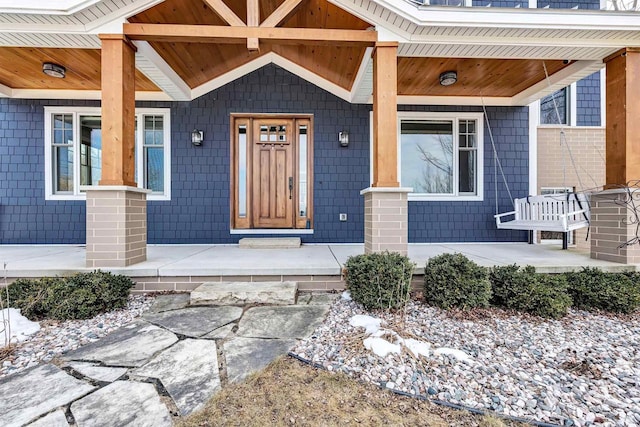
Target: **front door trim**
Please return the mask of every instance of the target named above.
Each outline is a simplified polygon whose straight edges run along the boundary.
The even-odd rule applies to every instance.
[[[313,115],[305,114],[261,114],[231,113],[230,118],[230,226],[231,234],[313,234]],[[294,188],[291,199],[290,215],[280,221],[262,220],[258,219],[254,211],[259,208],[259,197],[254,197],[256,185],[260,183],[253,171],[261,167],[256,158],[258,152],[259,126],[265,120],[276,122],[289,123],[291,130],[287,131],[287,138],[291,138],[292,147],[289,152],[293,163],[287,171],[287,178],[292,175],[294,182]],[[306,174],[300,172],[301,165],[306,166]],[[276,151],[281,148],[277,141],[273,147]]]

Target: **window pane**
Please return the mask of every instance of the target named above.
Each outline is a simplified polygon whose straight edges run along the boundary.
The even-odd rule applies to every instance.
[[[101,160],[102,156],[101,137],[101,118],[98,116],[81,116],[80,119],[80,162],[80,185],[97,185],[101,177]]]
[[[476,154],[476,150],[461,150],[459,153],[459,193],[476,193]]]
[[[299,181],[298,185],[299,191],[299,216],[304,218],[307,214],[307,125],[303,125],[299,127]]]
[[[401,183],[403,187],[412,187],[415,193],[449,194],[453,193],[453,121],[403,121],[401,125]]]
[[[247,213],[247,130],[245,125],[238,126],[238,141],[239,145],[238,154],[238,216],[244,218],[246,217]]]
[[[144,145],[163,145],[163,116],[148,116],[150,115],[144,117]]]
[[[57,146],[53,148],[54,160],[55,187],[54,192],[73,192],[73,159],[74,155],[73,151],[73,147],[61,146]]]
[[[152,192],[164,192],[164,149],[161,147],[145,147],[145,161],[146,165],[145,169],[146,177],[146,183],[145,188],[152,190]]]
[[[568,108],[568,89],[566,87],[558,91],[541,99],[540,104],[540,124],[568,124],[568,116],[567,112]]]

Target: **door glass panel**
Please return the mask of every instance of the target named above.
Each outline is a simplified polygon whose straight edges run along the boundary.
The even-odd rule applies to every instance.
[[[299,217],[307,217],[307,126],[302,124],[299,128],[299,180],[298,184],[299,192]]]
[[[238,217],[245,218],[247,214],[247,127],[241,124],[238,128],[238,145],[239,143],[238,152]]]

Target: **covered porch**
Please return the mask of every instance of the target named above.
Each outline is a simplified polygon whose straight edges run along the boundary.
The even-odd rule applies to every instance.
[[[348,257],[365,252],[363,244],[308,244],[295,249],[246,249],[233,245],[149,245],[147,249],[147,260],[131,266],[103,269],[111,272],[130,276],[137,284],[135,291],[191,291],[204,282],[229,281],[259,282],[264,281],[296,281],[300,291],[328,291],[344,289],[342,268]],[[532,265],[538,272],[555,273],[578,270],[584,267],[597,267],[607,271],[637,271],[638,265],[627,265],[589,258],[589,253],[576,250],[562,250],[560,245],[555,244],[531,245],[523,243],[493,243],[453,244],[408,244],[408,255],[416,265],[414,276],[414,287],[421,286],[424,266],[429,258],[445,253],[461,253],[481,265],[486,267],[516,264],[521,266]],[[83,271],[92,271],[84,263],[86,247],[71,245],[52,246],[42,245],[0,245],[0,263],[6,264],[6,270],[2,273],[9,282],[16,278],[67,275]]]

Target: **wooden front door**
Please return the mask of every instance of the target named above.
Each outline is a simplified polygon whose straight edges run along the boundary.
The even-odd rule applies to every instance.
[[[253,176],[252,195],[252,215],[254,228],[294,228],[294,209],[296,177],[294,173],[294,154],[295,150],[293,126],[293,120],[279,119],[259,119],[253,120],[252,163]]]

